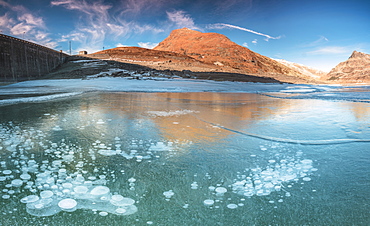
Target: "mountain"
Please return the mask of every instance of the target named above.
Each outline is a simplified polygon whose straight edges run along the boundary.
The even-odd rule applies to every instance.
[[[91,54],[85,55],[89,57],[123,62],[137,64],[157,70],[169,70],[177,75],[181,72],[186,71],[186,76],[195,77],[205,79],[240,81],[275,81],[293,83],[315,83],[321,72],[310,69],[304,66],[284,61],[272,59],[254,52],[233,42],[224,35],[216,33],[204,33],[186,28],[171,31],[169,36],[160,43],[153,49],[149,49],[137,47],[121,47],[105,50]]]
[[[281,59],[273,59],[280,63],[293,69],[300,72],[302,74],[312,78],[313,79],[318,80],[320,79],[328,73],[323,71],[301,64],[292,62]]]
[[[325,79],[331,82],[342,83],[370,83],[370,55],[358,51],[354,51],[350,57],[345,61],[340,63],[327,74],[324,78]]]
[[[169,51],[178,53],[190,56],[202,62],[219,66],[220,67],[229,67],[234,69],[238,69],[246,73],[263,75],[266,76],[277,74],[302,78],[305,79],[312,79],[298,71],[260,54],[254,52],[245,47],[239,45],[233,42],[224,35],[216,33],[204,33],[186,28],[173,30],[169,36],[155,47],[154,50]]]

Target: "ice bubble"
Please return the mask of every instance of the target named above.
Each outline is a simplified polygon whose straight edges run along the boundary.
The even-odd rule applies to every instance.
[[[58,125],[57,125],[53,128],[52,129],[52,130],[56,131],[60,131],[63,129]]]
[[[115,205],[116,206],[120,206],[120,207],[133,205],[135,202],[136,201],[130,198],[124,198],[123,196],[119,195],[113,195],[111,201],[110,199],[111,204]]]
[[[123,208],[117,208],[115,211],[115,213],[119,214],[123,214],[127,212],[127,210]]]
[[[95,123],[100,124],[104,124],[105,122],[101,119],[100,119]]]
[[[15,187],[19,187],[22,186],[23,182],[21,179],[15,179],[11,181],[11,185]]]
[[[97,196],[101,196],[109,194],[110,190],[108,187],[104,186],[97,186],[93,188],[90,192],[91,195]]]
[[[108,214],[108,212],[103,211],[98,213],[100,214],[98,215],[103,216],[107,216]]]
[[[213,205],[214,204],[214,200],[208,199],[207,199],[203,201],[204,205],[209,206]]]
[[[210,186],[207,188],[211,191],[214,191],[216,187],[212,186]]]
[[[302,160],[301,159],[301,163],[307,165],[311,165],[312,164],[312,160],[306,159]]]
[[[70,189],[74,186],[70,183],[67,182],[62,184],[63,188]]]
[[[171,190],[163,192],[163,195],[167,198],[171,198],[175,193]]]
[[[42,199],[51,198],[54,194],[52,191],[48,190],[40,192],[40,196]]]
[[[239,206],[238,205],[234,204],[229,204],[228,203],[227,208],[231,209],[235,209]]]
[[[2,198],[5,199],[9,199],[10,197],[10,195],[3,195]]]
[[[104,156],[112,156],[117,154],[116,151],[109,150],[103,149],[101,150],[99,150],[98,153]]]
[[[227,189],[223,187],[218,187],[215,189],[216,193],[221,194],[223,194],[227,192]]]
[[[22,203],[30,203],[35,202],[39,200],[39,197],[36,195],[30,195],[26,197],[25,197],[20,200]]]
[[[112,195],[111,200],[112,201],[117,201],[118,202],[123,200],[125,198],[121,195]]]
[[[4,176],[0,176],[0,181],[5,181],[7,178]]]
[[[28,180],[31,179],[31,175],[27,174],[28,173],[24,173],[20,175],[20,178],[24,180]]]
[[[64,199],[59,202],[58,205],[62,210],[69,212],[75,211],[76,210],[77,202],[77,201],[73,199],[67,198],[68,199]]]
[[[303,177],[302,180],[307,182],[312,180],[311,179],[310,177],[309,177]]]
[[[197,182],[193,182],[191,185],[191,189],[198,189],[198,185]]]
[[[4,169],[3,174],[8,175],[9,175],[13,172],[10,170],[5,170]]]
[[[128,179],[129,184],[130,183],[132,183],[136,182],[136,179],[135,178],[132,178]]]
[[[73,188],[73,191],[77,194],[85,194],[87,193],[89,189],[85,186],[77,186]]]

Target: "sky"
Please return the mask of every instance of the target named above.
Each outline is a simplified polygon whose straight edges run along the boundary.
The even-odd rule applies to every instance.
[[[203,32],[214,32],[224,34],[232,41],[262,55],[276,59],[283,59],[322,70],[329,71],[339,63],[346,60],[354,50],[370,54],[370,0],[365,0],[0,0],[0,33],[20,38],[41,44],[53,49],[75,54],[82,50],[92,53],[98,51],[123,46],[137,46],[147,48],[152,48],[167,37],[172,30],[185,27]]]

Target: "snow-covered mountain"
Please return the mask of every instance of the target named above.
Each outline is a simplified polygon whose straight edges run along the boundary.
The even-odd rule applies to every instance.
[[[282,59],[273,59],[280,63],[293,69],[297,71],[306,76],[310,77],[315,80],[319,80],[328,73],[325,72],[311,67],[301,64],[292,62]]]

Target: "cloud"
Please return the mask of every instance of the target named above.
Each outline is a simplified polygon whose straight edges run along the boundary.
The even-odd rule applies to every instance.
[[[117,47],[126,47],[128,46],[121,43],[117,43],[116,46]]]
[[[29,32],[30,31],[34,28],[34,26],[23,23],[19,23],[14,26],[10,28],[11,34],[16,35],[14,36],[19,36],[24,35],[24,34]]]
[[[4,29],[10,29],[12,25],[14,25],[16,23],[15,20],[10,17],[8,13],[7,13],[2,16],[0,16],[0,28],[2,29],[6,28]]]
[[[217,23],[217,24],[208,25],[208,28],[211,29],[220,29],[231,28],[240,30],[252,33],[258,35],[266,37],[266,39],[264,40],[268,41],[270,39],[279,39],[282,37],[280,36],[276,37],[272,37],[272,36],[255,31],[254,31],[250,29],[245,28],[233,25],[221,23]]]
[[[245,42],[241,45],[248,48],[248,43]]]
[[[35,16],[30,13],[25,13],[19,16],[18,15],[18,20],[26,23],[32,25],[34,25],[41,28],[45,28],[45,24],[43,20],[43,18]],[[28,11],[26,10],[21,10],[26,12]]]
[[[312,47],[324,44],[325,43],[329,42],[329,41],[326,37],[322,36],[318,36],[320,37],[316,40],[305,45],[302,46],[305,47]]]
[[[259,40],[255,39],[251,42],[256,45],[258,42],[258,41]]]
[[[138,45],[143,48],[152,49],[158,45],[159,43],[144,42],[139,42]]]
[[[20,38],[24,38],[30,41],[35,42],[42,45],[45,45],[50,48],[53,48],[57,46],[56,42],[51,40],[50,34],[46,32],[47,28],[43,18],[30,11],[30,10],[21,5],[13,5],[7,2],[0,0],[0,5],[8,10],[6,14],[0,17],[0,29],[4,33],[9,33]]]
[[[60,6],[70,10],[78,12],[80,19],[76,24],[74,30],[67,35],[64,35],[60,41],[69,39],[75,42],[79,42],[79,49],[91,52],[100,51],[107,39],[115,41],[121,40],[133,34],[140,34],[148,31],[155,34],[163,31],[163,29],[159,29],[149,25],[141,25],[134,21],[128,21],[124,19],[122,12],[129,10],[138,11],[141,5],[146,6],[149,4],[149,0],[127,1],[121,3],[124,7],[126,2],[128,8],[121,8],[118,16],[114,13],[118,12],[118,9],[112,5],[101,1],[88,2],[84,0],[53,0],[51,3],[52,6]],[[147,5],[143,3],[147,1]]]
[[[175,24],[177,28],[183,28],[185,27],[191,29],[195,29],[200,30],[195,24],[192,18],[182,10],[177,10],[179,11],[166,12],[168,17],[169,21]]]
[[[167,5],[173,3],[173,1],[153,0],[128,0],[124,1],[121,1],[121,7],[123,10],[121,11],[121,15],[130,15],[130,16],[138,14],[148,10],[153,11],[154,11],[160,8],[164,5]]]
[[[329,46],[325,47],[319,48],[318,49],[311,51],[307,52],[307,54],[312,55],[318,55],[335,54],[348,54],[352,52],[350,51],[353,51],[346,47],[334,46]]]

